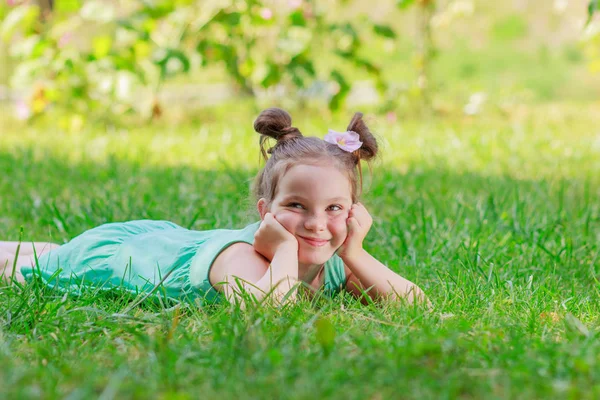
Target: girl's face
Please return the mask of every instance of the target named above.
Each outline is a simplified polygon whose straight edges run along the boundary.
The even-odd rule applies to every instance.
[[[276,196],[267,210],[264,199],[259,200],[258,208],[262,218],[267,211],[273,213],[278,221],[291,233],[297,238],[299,246],[299,264],[316,265],[325,263],[344,242],[347,235],[347,222],[348,214],[352,204],[351,187],[348,177],[333,166],[306,165],[300,164],[291,167],[279,181]]]

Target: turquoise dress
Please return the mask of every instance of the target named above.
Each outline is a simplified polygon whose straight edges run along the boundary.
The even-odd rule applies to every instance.
[[[66,244],[40,256],[37,267],[21,266],[21,272],[26,280],[30,280],[37,274],[47,285],[78,293],[81,287],[109,289],[120,288],[136,293],[149,292],[164,279],[157,293],[179,300],[200,298],[204,302],[218,301],[222,294],[213,288],[209,280],[209,270],[216,257],[231,244],[242,242],[252,245],[260,221],[238,230],[220,230],[199,231],[189,230],[167,221],[141,220],[117,223],[108,223],[84,232]],[[324,293],[332,296],[342,289],[346,279],[343,261],[335,254],[325,265]]]

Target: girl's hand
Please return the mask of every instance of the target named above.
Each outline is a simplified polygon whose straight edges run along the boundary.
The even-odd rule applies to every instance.
[[[363,241],[369,231],[373,221],[372,218],[366,208],[360,203],[355,203],[350,209],[347,221],[348,232],[347,237],[342,246],[338,249],[337,254],[344,260],[350,260],[359,255],[363,248]]]
[[[280,249],[286,247],[292,251],[298,252],[298,241],[285,227],[278,222],[272,213],[266,213],[261,223],[259,228],[254,235],[254,249],[271,262],[276,252]]]

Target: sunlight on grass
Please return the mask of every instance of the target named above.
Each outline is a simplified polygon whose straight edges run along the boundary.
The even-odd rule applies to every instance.
[[[596,171],[600,170],[600,132],[594,127],[600,125],[600,114],[594,106],[552,105],[518,107],[509,113],[491,112],[475,117],[461,116],[421,120],[411,119],[390,123],[383,117],[367,115],[367,120],[371,128],[378,136],[382,149],[381,167],[406,171],[411,168],[441,168],[459,173],[468,172],[493,176],[510,176],[518,179],[584,178],[597,179]],[[153,127],[103,129],[92,125],[79,132],[66,132],[57,128],[27,127],[5,118],[2,124],[16,128],[4,130],[0,150],[12,152],[27,149],[38,160],[50,156],[62,159],[74,165],[83,162],[104,163],[111,157],[150,166],[190,166],[201,169],[219,170],[225,168],[258,169],[258,135],[252,130],[253,114],[247,111],[242,118],[236,118],[235,124],[228,121],[213,121],[173,125],[160,123]],[[328,128],[343,130],[350,116],[337,115],[330,121],[298,112],[298,127],[307,135],[324,136]]]

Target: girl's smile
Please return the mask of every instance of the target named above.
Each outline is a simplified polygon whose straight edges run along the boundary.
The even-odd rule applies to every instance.
[[[330,241],[328,240],[327,240],[316,238],[310,238],[299,235],[298,236],[309,244],[315,247],[321,247],[325,245]]]

